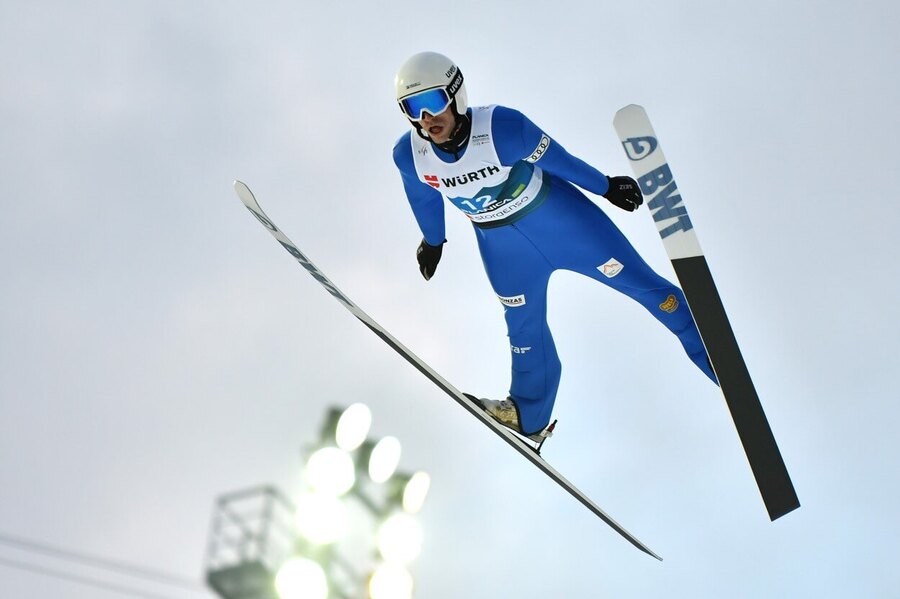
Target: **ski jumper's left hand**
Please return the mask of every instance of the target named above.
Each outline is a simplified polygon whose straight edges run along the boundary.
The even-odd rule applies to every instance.
[[[630,177],[624,176],[618,176],[614,177],[607,177],[609,181],[609,190],[602,195],[613,204],[622,209],[628,211],[635,211],[643,202],[642,192],[636,181]]]
[[[571,154],[557,141],[552,139],[520,112],[498,106],[494,113],[494,142],[503,165],[511,164],[517,160],[524,160],[534,163],[546,172],[566,180],[588,191],[601,195],[617,207],[627,211],[635,211],[643,202],[643,197],[639,186],[635,180],[626,176],[610,177]]]

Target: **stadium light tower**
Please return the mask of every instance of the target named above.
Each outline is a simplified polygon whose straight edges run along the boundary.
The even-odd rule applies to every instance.
[[[217,500],[211,528],[206,567],[208,585],[224,599],[279,599],[274,586],[274,577],[280,567],[294,553],[296,537],[293,526],[294,507],[282,493],[270,486],[263,486],[224,495]]]
[[[371,410],[358,402],[345,409],[333,407],[327,411],[317,446],[312,448],[305,469],[305,480],[310,489],[296,498],[296,506],[274,487],[261,487],[223,496],[217,500],[208,554],[207,584],[224,599],[351,599],[365,595],[370,599],[412,599],[413,579],[406,567],[422,552],[422,528],[413,516],[421,509],[431,483],[425,472],[410,474],[397,471],[401,453],[400,441],[390,436],[375,441],[368,439],[372,421]],[[378,563],[352,565],[338,553],[339,545],[352,529],[368,529],[377,548]],[[347,503],[355,500],[365,507],[374,522],[362,527],[351,524]]]

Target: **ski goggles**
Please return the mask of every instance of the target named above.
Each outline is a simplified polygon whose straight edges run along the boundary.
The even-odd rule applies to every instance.
[[[426,111],[433,116],[440,114],[446,110],[450,105],[451,99],[445,88],[441,87],[422,91],[399,100],[400,107],[404,114],[410,119],[414,121],[421,121]]]

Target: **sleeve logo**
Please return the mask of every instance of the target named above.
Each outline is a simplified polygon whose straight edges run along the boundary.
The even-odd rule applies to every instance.
[[[550,144],[550,139],[547,135],[543,135],[537,147],[533,152],[526,160],[526,162],[534,163],[538,161],[548,149]]]

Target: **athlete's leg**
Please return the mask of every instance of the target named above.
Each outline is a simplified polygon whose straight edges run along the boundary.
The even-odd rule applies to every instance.
[[[546,213],[543,221],[529,222],[529,228],[553,226],[547,221],[553,221],[558,238],[553,255],[549,257],[556,266],[578,272],[601,282],[629,296],[641,304],[679,339],[689,357],[711,380],[716,381],[700,336],[681,290],[652,270],[603,210],[570,185],[553,179],[555,197],[549,198],[541,210]]]
[[[512,364],[512,377],[509,395],[518,407],[520,425],[523,433],[529,434],[542,430],[549,423],[560,379],[561,366],[546,319],[547,285],[553,268],[540,252],[511,225],[488,230],[477,230],[480,250],[488,277],[503,306],[509,338]]]

